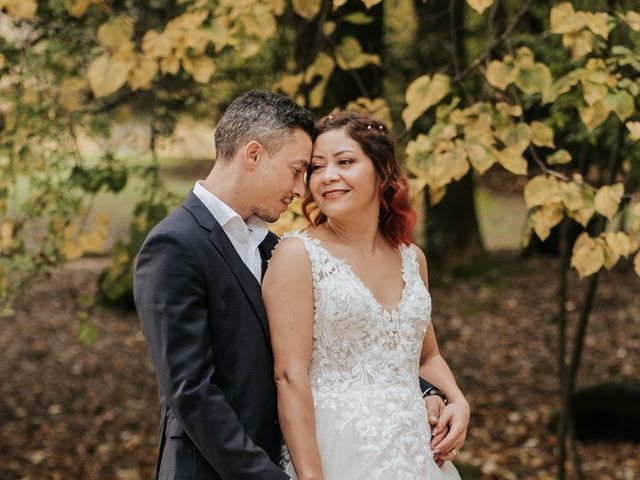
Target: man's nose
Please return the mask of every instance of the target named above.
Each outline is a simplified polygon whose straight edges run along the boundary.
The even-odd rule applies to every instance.
[[[305,180],[301,176],[295,180],[292,192],[295,197],[301,197],[305,194],[306,190]]]

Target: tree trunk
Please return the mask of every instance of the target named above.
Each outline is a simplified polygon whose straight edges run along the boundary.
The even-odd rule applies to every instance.
[[[465,36],[464,16],[466,5],[463,0],[437,0],[426,2],[415,0],[415,6],[418,17],[418,26],[415,50],[417,72],[415,76],[426,73],[432,74],[443,69],[452,75],[464,68],[467,62],[464,40]],[[441,258],[480,249],[482,245],[474,200],[474,184],[473,175],[471,172],[459,181],[449,185],[445,196],[437,205],[431,206],[427,203],[425,210],[426,235],[428,248],[434,258]],[[458,92],[461,96],[465,92]]]

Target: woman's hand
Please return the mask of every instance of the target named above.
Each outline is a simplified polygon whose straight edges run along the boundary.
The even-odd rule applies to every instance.
[[[470,408],[468,402],[463,397],[453,401],[445,406],[435,428],[437,438],[439,433],[445,431],[448,427],[448,434],[441,440],[432,442],[432,449],[436,462],[441,466],[443,462],[453,460],[464,444],[466,437],[470,415]]]

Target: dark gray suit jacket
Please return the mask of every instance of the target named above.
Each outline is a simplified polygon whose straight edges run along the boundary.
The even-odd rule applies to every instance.
[[[222,228],[192,191],[181,207],[157,225],[146,238],[137,261],[134,286],[136,306],[158,380],[161,410],[157,479],[285,480],[289,478],[276,464],[280,457],[281,435],[277,421],[276,392],[273,376],[273,361],[266,315],[259,284],[238,255]],[[264,267],[278,239],[271,232],[260,247]]]

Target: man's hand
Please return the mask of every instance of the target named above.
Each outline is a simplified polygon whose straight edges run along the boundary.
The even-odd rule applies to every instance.
[[[437,441],[432,441],[431,445],[434,456],[434,458],[440,467],[443,462],[453,460],[462,447],[466,437],[470,414],[470,408],[468,403],[463,397],[461,399],[450,403],[443,408],[435,428],[436,431]],[[440,432],[448,428],[448,432],[444,438],[440,438]]]
[[[444,439],[449,429],[447,425],[442,429],[438,431],[436,427],[445,406],[443,399],[437,395],[430,395],[424,398],[426,406],[429,424],[431,425],[431,430],[432,436],[430,444],[432,449]]]

